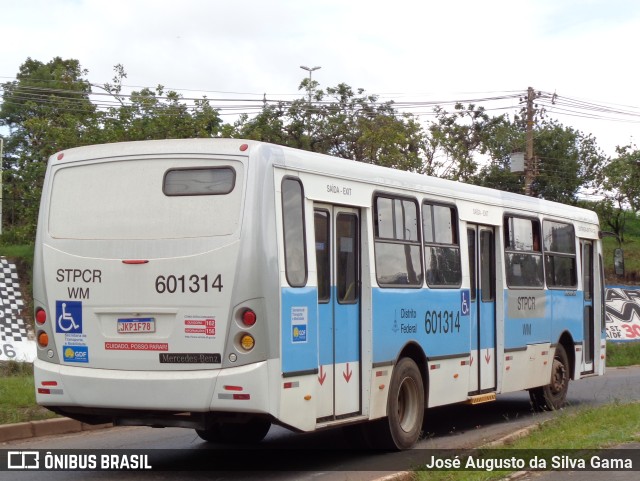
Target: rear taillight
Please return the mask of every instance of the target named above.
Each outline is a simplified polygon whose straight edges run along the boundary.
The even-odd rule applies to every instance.
[[[241,347],[246,351],[249,351],[253,349],[255,345],[255,341],[253,337],[249,334],[244,333],[241,337],[240,339],[240,343]]]
[[[245,325],[245,326],[249,327],[253,326],[256,322],[257,321],[257,317],[254,311],[250,309],[247,309],[243,312],[242,317],[242,321]]]
[[[35,317],[37,323],[41,325],[45,323],[47,319],[47,315],[45,310],[41,308],[37,308],[36,310]]]
[[[39,331],[37,335],[37,342],[40,347],[44,348],[48,346],[49,342],[49,338],[47,333],[43,331]]]

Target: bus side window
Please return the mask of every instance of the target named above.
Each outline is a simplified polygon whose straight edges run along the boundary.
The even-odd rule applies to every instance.
[[[307,267],[305,234],[304,203],[303,187],[300,181],[294,178],[284,178],[282,182],[282,201],[283,217],[285,264],[286,277],[290,286],[295,287],[305,287],[307,280]]]
[[[547,286],[564,288],[569,287],[577,287],[577,276],[575,235],[573,225],[558,222],[546,221],[543,223],[545,267]]]
[[[542,254],[540,242],[540,222],[536,219],[507,216],[504,220],[504,236],[507,283],[508,287],[527,287],[542,288],[544,284]]]
[[[374,198],[374,230],[376,277],[380,286],[407,287],[420,287],[423,281],[418,220],[419,216],[418,205],[414,199],[379,195]]]
[[[427,282],[430,287],[457,287],[461,285],[462,275],[458,234],[458,223],[456,209],[450,206],[423,203],[423,223],[425,258],[427,277]]]

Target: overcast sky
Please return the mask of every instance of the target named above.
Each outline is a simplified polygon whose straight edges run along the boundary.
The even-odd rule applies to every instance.
[[[312,77],[325,87],[344,83],[390,99],[447,100],[491,96],[499,92],[525,91],[528,87],[639,113],[635,120],[640,122],[639,54],[640,26],[640,1],[628,0],[275,0],[0,0],[0,32],[4,41],[0,61],[0,83],[11,80],[27,57],[47,62],[56,56],[79,59],[92,83],[102,84],[113,78],[113,65],[123,64],[128,76],[126,85],[155,87],[158,83],[189,96],[188,88],[211,98],[230,96],[230,92],[277,98],[296,93],[300,82],[307,74],[299,66],[322,66]],[[564,124],[593,134],[607,154],[616,146],[639,140],[640,123],[587,120],[573,116],[557,118]]]

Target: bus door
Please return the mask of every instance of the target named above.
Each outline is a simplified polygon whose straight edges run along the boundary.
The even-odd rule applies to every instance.
[[[361,410],[360,393],[360,357],[360,227],[359,210],[329,205],[316,205],[314,212],[315,239],[318,285],[319,342],[318,403],[317,419],[323,421],[359,414]]]
[[[478,225],[469,225],[467,231],[468,239],[470,278],[470,315],[471,337],[471,368],[469,390],[469,394],[495,391],[496,387],[496,315],[495,298],[496,292],[494,227]]]
[[[594,323],[594,283],[597,273],[595,270],[594,253],[594,247],[592,242],[587,240],[580,240],[581,252],[582,274],[584,298],[583,303],[583,314],[584,336],[582,373],[593,372],[594,367],[593,363],[594,357],[595,328]]]

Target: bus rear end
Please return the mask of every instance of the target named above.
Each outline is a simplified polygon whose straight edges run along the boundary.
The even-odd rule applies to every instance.
[[[266,354],[255,341],[264,313],[264,300],[234,287],[242,243],[241,237],[248,173],[247,146],[235,141],[192,140],[125,143],[74,149],[57,154],[49,161],[40,212],[34,267],[34,297],[38,352],[35,370],[37,402],[57,412],[86,422],[193,427],[206,430],[222,413],[238,412],[267,417],[268,405],[255,392],[266,391]]]

